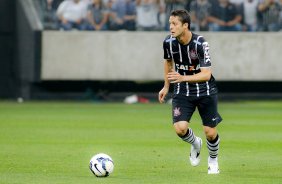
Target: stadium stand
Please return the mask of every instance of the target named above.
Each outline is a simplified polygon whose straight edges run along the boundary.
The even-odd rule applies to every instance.
[[[1,49],[0,53],[2,60],[0,70],[1,75],[0,80],[1,85],[0,98],[11,98],[22,97],[26,99],[101,99],[108,100],[119,99],[130,93],[140,93],[154,97],[162,85],[162,55],[161,44],[167,31],[154,31],[150,32],[138,31],[106,31],[102,32],[84,31],[57,31],[56,23],[46,24],[46,11],[41,4],[45,1],[31,0],[5,0],[1,1],[0,28]],[[222,52],[212,51],[218,82],[221,98],[235,97],[244,98],[282,98],[282,77],[277,60],[280,56],[279,50],[281,41],[281,32],[273,32],[245,33],[241,32],[229,33],[202,32],[211,43],[215,49]],[[226,47],[217,49],[222,43],[226,43]],[[224,67],[223,62],[229,62],[228,67]],[[143,70],[139,63],[148,67]],[[53,0],[58,3],[53,7],[58,7],[60,2]],[[110,73],[114,68],[116,75]],[[134,48],[141,49],[136,53]],[[142,43],[146,42],[146,48]],[[118,38],[119,42],[114,41]]]
[[[143,30],[142,26],[149,21],[144,23],[144,19],[146,16],[143,12],[154,12],[148,15],[152,17],[150,21],[154,21],[154,27],[147,30],[168,30],[168,25],[164,26],[171,10],[177,8],[185,8],[190,11],[191,10],[193,15],[209,17],[209,16],[226,19],[226,21],[231,21],[235,16],[237,21],[235,27],[229,28],[219,29],[219,26],[215,27],[214,19],[210,19],[207,22],[208,26],[203,31],[250,31],[280,31],[282,28],[282,5],[281,0],[249,0],[245,1],[217,0],[204,0],[182,1],[175,2],[168,0],[155,0],[151,1],[133,0],[102,0],[101,5],[107,13],[107,30],[118,30],[123,29],[127,30],[129,29],[123,25],[129,16],[133,17],[132,21],[135,21],[135,28],[130,28],[129,30]],[[58,10],[58,6],[62,3],[69,3],[72,1],[76,1],[86,7],[91,6],[92,0],[34,0],[34,2],[38,4],[38,7],[45,29],[60,29],[59,23]],[[199,27],[204,23],[196,21],[196,16],[193,20],[193,24],[192,28],[199,31]],[[85,18],[86,20],[87,8],[85,8]],[[194,13],[194,9],[197,9],[197,14]],[[199,11],[204,11],[200,15]],[[97,0],[93,0],[94,3]]]

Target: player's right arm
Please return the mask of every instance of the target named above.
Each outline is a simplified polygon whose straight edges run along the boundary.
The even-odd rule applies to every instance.
[[[173,64],[172,60],[167,60],[167,58],[164,62],[164,86],[160,91],[158,97],[160,103],[164,103],[165,102],[165,98],[169,91],[170,83],[167,76],[169,72],[172,72],[173,70]]]

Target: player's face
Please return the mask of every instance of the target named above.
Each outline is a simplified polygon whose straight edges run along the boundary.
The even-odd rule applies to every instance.
[[[182,23],[177,16],[170,16],[169,21],[170,28],[170,32],[173,37],[177,37],[181,36],[185,29],[186,27],[187,29],[187,24],[182,24]]]

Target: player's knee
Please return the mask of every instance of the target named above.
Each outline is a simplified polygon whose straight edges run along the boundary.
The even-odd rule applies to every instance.
[[[216,128],[206,127],[205,126],[204,130],[206,137],[209,141],[214,140],[217,134]]]
[[[185,121],[181,121],[174,123],[174,128],[176,133],[179,137],[183,137],[187,132],[188,127],[188,123]]]
[[[187,130],[188,129],[184,130],[186,129],[179,129],[175,130],[176,134],[180,137],[182,137],[186,134]]]

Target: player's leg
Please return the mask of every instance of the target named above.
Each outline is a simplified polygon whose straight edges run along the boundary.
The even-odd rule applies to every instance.
[[[192,166],[196,166],[199,165],[200,161],[200,153],[202,145],[202,140],[200,137],[196,137],[192,129],[188,127],[188,122],[186,121],[181,121],[174,123],[174,128],[178,136],[184,141],[190,144],[191,144],[191,149],[189,159]]]
[[[207,142],[207,146],[209,154],[208,161],[208,174],[218,174],[219,172],[218,160],[218,156],[220,140],[216,127],[218,123],[220,123],[222,120],[221,116],[218,114],[217,107],[217,98],[216,94],[211,96],[203,97],[200,101],[198,105],[198,109],[203,122],[204,128],[204,132],[206,136]]]
[[[218,160],[218,156],[220,140],[219,136],[215,127],[212,127],[204,126],[204,131],[206,136],[207,142],[207,146],[209,155],[208,160],[208,174],[218,174],[219,172]]]
[[[190,127],[189,129],[189,124],[188,122],[191,118],[192,115],[195,110],[195,105],[190,101],[189,101],[187,97],[181,96],[175,96],[173,97],[172,106],[172,111],[174,127],[176,134],[184,141],[190,144],[191,144],[190,160],[191,164],[191,165],[196,166],[199,164],[200,160],[200,153],[202,142],[201,138],[195,136],[193,131]]]

